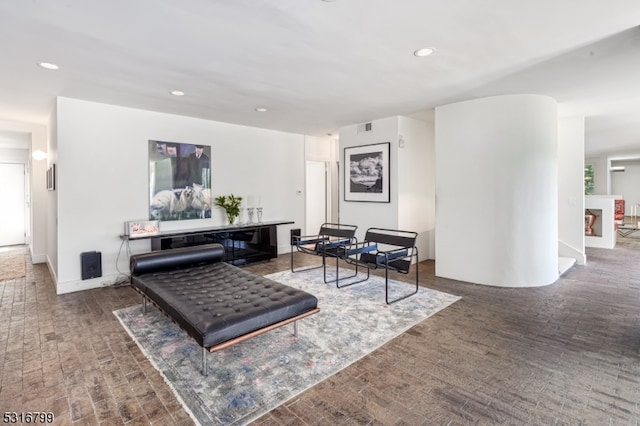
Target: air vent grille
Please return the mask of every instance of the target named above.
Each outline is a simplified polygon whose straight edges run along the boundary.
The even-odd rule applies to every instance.
[[[357,127],[357,133],[361,133],[365,132],[372,131],[372,123],[371,122],[367,123],[359,124]]]

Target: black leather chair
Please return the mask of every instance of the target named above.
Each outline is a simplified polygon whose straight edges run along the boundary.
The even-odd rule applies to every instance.
[[[294,235],[291,236],[291,271],[295,273],[319,268],[323,268],[324,283],[338,281],[338,277],[334,280],[328,280],[326,270],[326,258],[331,257],[335,258],[337,253],[338,247],[342,245],[350,245],[358,242],[355,235],[358,226],[332,223],[325,223],[321,226],[317,235],[302,236]],[[319,265],[296,269],[294,266],[294,252],[298,252],[321,257],[323,262]],[[340,278],[347,279],[356,275]]]
[[[385,269],[385,300],[388,305],[412,296],[418,292],[418,267],[415,265],[415,290],[392,300],[389,300],[389,270],[409,275],[413,261],[418,264],[418,250],[416,246],[417,232],[378,228],[369,228],[366,232],[364,241],[350,244],[343,244],[338,247],[336,270],[337,283],[341,280],[338,276],[340,260],[356,267],[356,276],[359,267],[367,269],[366,277],[349,283],[342,286],[344,287],[363,282],[369,279],[371,269]]]

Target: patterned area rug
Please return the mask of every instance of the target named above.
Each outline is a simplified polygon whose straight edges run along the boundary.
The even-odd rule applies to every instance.
[[[0,281],[10,280],[23,277],[26,275],[25,262],[25,258],[23,254],[17,254],[19,255],[4,256],[0,256]]]
[[[209,374],[207,378],[201,375],[202,349],[178,327],[150,304],[145,316],[140,305],[113,312],[128,332],[170,385],[179,399],[196,422],[203,425],[218,424],[246,424],[358,360],[418,323],[456,301],[459,297],[421,287],[416,295],[389,306],[384,303],[384,279],[372,276],[368,282],[341,289],[323,282],[321,270],[293,273],[287,271],[271,274],[269,278],[314,294],[319,300],[320,312],[298,322],[298,338],[293,336],[293,326],[289,325],[263,334],[215,353],[208,354]],[[411,292],[411,285],[393,281],[393,291]]]

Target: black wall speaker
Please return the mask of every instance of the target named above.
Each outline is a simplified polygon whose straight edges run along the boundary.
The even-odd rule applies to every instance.
[[[92,252],[85,252],[81,253],[81,264],[82,280],[94,278],[102,276],[101,257],[101,252],[94,251]]]
[[[290,235],[291,245],[296,245],[298,239],[293,237],[300,237],[301,235],[301,229],[291,229],[290,231]]]

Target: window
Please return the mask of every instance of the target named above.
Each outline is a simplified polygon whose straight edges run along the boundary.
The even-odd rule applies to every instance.
[[[594,172],[594,168],[593,164],[586,164],[584,170],[584,195],[594,195],[595,185]]]

